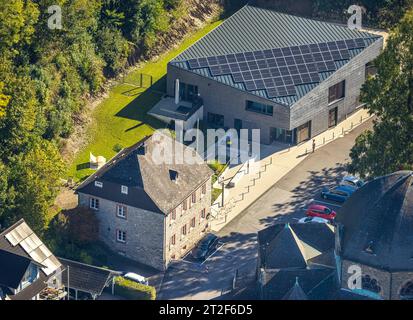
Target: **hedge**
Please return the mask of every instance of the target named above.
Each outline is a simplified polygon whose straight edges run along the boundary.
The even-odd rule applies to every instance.
[[[115,277],[115,294],[125,298],[129,300],[156,300],[156,292],[155,288],[151,286],[145,285],[129,280],[122,277]]]

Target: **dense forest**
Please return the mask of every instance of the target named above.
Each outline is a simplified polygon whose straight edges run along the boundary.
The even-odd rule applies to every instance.
[[[356,4],[365,7],[363,25],[378,28],[390,28],[396,24],[403,16],[407,8],[412,6],[413,0],[343,0],[339,1],[323,0],[255,0],[256,4],[263,7],[267,7],[286,12],[305,16],[309,16],[323,20],[326,19],[345,23],[348,16],[347,9],[351,5]]]
[[[0,224],[5,226],[22,217],[39,232],[48,222],[48,209],[53,202],[59,185],[59,178],[64,177],[65,167],[59,153],[59,142],[71,134],[76,113],[80,112],[87,98],[100,92],[106,80],[122,72],[129,62],[147,56],[174,22],[187,13],[187,8],[182,0],[0,0],[0,185]],[[48,28],[48,20],[51,16],[47,9],[52,5],[60,5],[62,13],[62,29],[52,29]]]
[[[59,152],[62,140],[72,133],[76,118],[89,98],[101,93],[107,80],[123,72],[127,66],[143,58],[151,56],[161,40],[167,34],[175,22],[187,14],[187,0],[0,0],[0,225],[4,227],[23,217],[40,235],[50,220],[49,212],[60,186],[60,178],[65,177],[66,167]],[[360,1],[365,4],[372,19],[380,19],[378,24],[388,26],[397,22],[409,0],[394,0]],[[311,0],[312,13],[331,16],[342,14],[343,1]],[[50,29],[47,22],[51,15],[47,10],[52,4],[62,7],[62,29]],[[225,8],[232,9],[246,1],[222,1]],[[285,1],[257,0],[261,2],[276,4],[289,2]]]

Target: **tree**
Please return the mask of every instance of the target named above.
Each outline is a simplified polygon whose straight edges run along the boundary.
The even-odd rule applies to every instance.
[[[2,93],[3,92],[4,84],[5,83],[0,82],[0,118],[4,117],[6,113],[6,108],[10,100],[10,96],[8,96]]]
[[[36,232],[42,233],[50,220],[49,210],[53,203],[59,189],[60,183],[60,177],[64,175],[65,167],[57,150],[53,143],[43,140],[34,140],[26,151],[11,159],[10,166],[9,185],[13,185],[15,190],[14,207],[4,214],[9,224],[14,222],[20,218],[24,218],[33,229]]]
[[[378,118],[374,122],[373,131],[369,131],[358,137],[350,155],[352,160],[349,168],[351,172],[357,172],[362,176],[381,176],[402,169],[413,169],[413,11],[412,9],[405,16],[396,28],[391,32],[387,46],[383,52],[374,63],[378,70],[377,76],[368,80],[362,90],[361,100],[367,105],[369,112]]]

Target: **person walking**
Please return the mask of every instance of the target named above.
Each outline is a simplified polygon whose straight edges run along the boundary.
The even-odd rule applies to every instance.
[[[316,152],[315,151],[316,145],[315,139],[313,139],[312,144],[312,153]]]

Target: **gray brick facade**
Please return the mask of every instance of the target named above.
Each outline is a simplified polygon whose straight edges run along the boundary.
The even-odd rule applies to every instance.
[[[167,215],[129,206],[106,199],[100,198],[79,192],[79,206],[89,207],[91,198],[99,198],[99,208],[96,212],[99,223],[99,237],[110,249],[131,259],[150,266],[160,270],[165,270],[171,260],[180,258],[193,247],[204,235],[208,228],[208,221],[206,218],[201,220],[201,211],[205,208],[205,215],[208,216],[211,202],[211,180],[205,181],[206,189],[206,193],[202,195],[202,185],[195,191],[196,195],[196,201],[191,207],[184,211],[182,210],[183,206],[179,205],[176,209],[176,219],[172,221],[171,212]],[[126,206],[126,217],[122,218],[117,215],[117,209],[119,205]],[[119,242],[117,239],[117,230],[126,232],[126,242]],[[182,227],[187,224],[187,237],[181,237]],[[175,246],[171,246],[171,236],[176,234],[176,241]],[[195,217],[195,227],[191,229],[191,219]],[[191,199],[191,194],[187,199]]]

